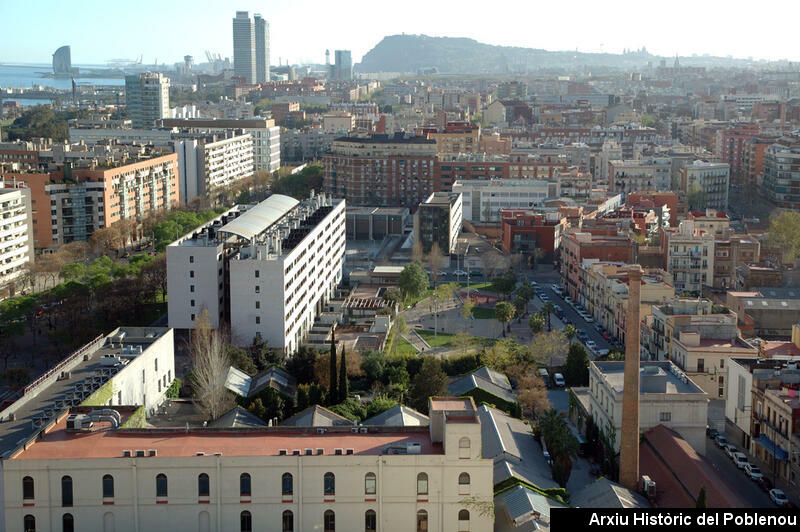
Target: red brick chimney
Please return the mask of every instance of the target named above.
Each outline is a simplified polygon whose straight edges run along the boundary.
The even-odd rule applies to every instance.
[[[638,491],[639,473],[639,395],[640,351],[640,289],[642,274],[640,266],[636,265],[629,270],[629,284],[628,305],[626,319],[626,344],[624,368],[624,377],[620,456],[620,472],[619,476],[620,484],[634,491]]]

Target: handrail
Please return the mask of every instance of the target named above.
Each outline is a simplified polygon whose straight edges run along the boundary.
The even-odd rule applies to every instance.
[[[65,358],[55,366],[42,375],[34,381],[23,388],[22,395],[23,396],[31,391],[47,379],[75,360],[76,358],[81,356],[91,349],[96,348],[96,344],[103,340],[106,336],[101,334],[90,342],[80,348]]]

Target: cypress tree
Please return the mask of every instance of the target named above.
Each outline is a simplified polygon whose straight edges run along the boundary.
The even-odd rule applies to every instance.
[[[339,402],[343,402],[348,398],[349,392],[349,385],[346,364],[346,355],[344,345],[343,347],[339,367],[339,382],[338,386],[339,396]]]
[[[330,375],[329,379],[328,402],[329,405],[337,404],[339,396],[337,389],[337,384],[338,378],[337,371],[335,337],[335,331],[332,331],[332,335],[330,353]]]

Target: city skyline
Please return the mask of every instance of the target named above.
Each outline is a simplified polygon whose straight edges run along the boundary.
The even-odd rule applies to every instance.
[[[582,1],[572,13],[581,13],[567,21],[569,25],[540,24],[535,21],[564,20],[559,5],[513,6],[520,16],[507,17],[504,10],[488,11],[479,18],[467,16],[473,9],[464,9],[454,13],[445,6],[412,1],[407,9],[384,13],[372,4],[358,1],[346,12],[310,1],[275,1],[268,8],[252,0],[222,5],[205,0],[190,4],[199,16],[186,12],[187,3],[165,4],[144,0],[138,13],[91,0],[78,11],[55,2],[48,2],[48,17],[38,16],[42,5],[21,4],[5,5],[0,9],[4,18],[24,21],[5,30],[0,49],[0,63],[49,64],[53,52],[62,45],[71,45],[74,65],[102,64],[117,58],[143,59],[144,64],[179,62],[185,54],[193,55],[198,62],[204,62],[206,50],[227,57],[233,57],[230,22],[236,11],[259,13],[271,24],[271,64],[323,63],[325,49],[351,49],[354,64],[385,36],[404,33],[469,38],[488,44],[556,50],[620,53],[625,49],[647,48],[650,53],[666,57],[698,55],[777,60],[800,60],[800,54],[792,43],[791,16],[773,19],[769,27],[754,26],[731,10],[719,10],[717,3],[699,4],[682,1],[670,4],[669,10],[658,14],[659,24],[653,24],[647,16],[639,20],[630,13],[637,13],[635,2],[625,0],[614,4],[615,9]],[[119,38],[127,32],[133,36],[147,30],[148,40]],[[160,17],[148,17],[150,5],[158,9]],[[98,41],[114,42],[113,46],[98,46]],[[699,28],[699,21],[705,21],[702,32],[691,30]],[[427,17],[420,17],[418,7],[425,10]],[[92,26],[92,31],[86,32],[86,21]],[[747,34],[747,40],[733,37]],[[790,8],[789,2],[778,2]]]

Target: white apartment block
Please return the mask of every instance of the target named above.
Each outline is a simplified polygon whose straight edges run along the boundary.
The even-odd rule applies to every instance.
[[[638,160],[611,160],[608,165],[610,191],[621,193],[626,193],[655,190],[666,191],[671,189],[672,159],[667,157]]]
[[[453,193],[462,193],[462,205],[463,219],[468,221],[485,223],[492,222],[500,222],[502,209],[529,209],[541,206],[546,198],[559,198],[559,188],[558,183],[545,180],[527,179],[491,179],[489,180],[458,180],[453,183],[452,188]]]
[[[79,530],[129,532],[160,530],[240,531],[271,530],[286,532],[318,530],[328,532],[364,530],[368,532],[404,530],[423,532],[491,531],[494,516],[480,510],[493,500],[493,460],[481,458],[481,426],[471,399],[432,398],[430,427],[328,427],[311,430],[289,427],[267,427],[255,429],[137,429],[114,428],[112,423],[96,422],[93,427],[77,431],[67,429],[63,416],[42,439],[36,438],[10,455],[3,465],[5,528],[8,532],[39,530]],[[129,413],[120,408],[121,418]]]
[[[30,190],[24,187],[14,188],[4,188],[0,181],[0,289],[4,288],[12,283],[24,273],[28,264],[33,262],[34,258],[33,228]]]
[[[348,133],[355,128],[355,115],[348,113],[338,113],[334,114],[327,114],[323,115],[323,124],[322,131],[328,133]]]
[[[707,394],[673,364],[667,362],[640,362],[639,428],[642,433],[660,424],[678,432],[699,454],[705,454],[708,401]],[[593,360],[590,364],[590,407],[589,414],[602,432],[614,439],[615,450],[619,450],[621,440],[624,367],[624,361],[601,362]],[[614,431],[613,436],[609,434],[610,429]]]
[[[696,294],[701,293],[703,285],[709,286],[713,285],[715,238],[713,234],[696,228],[692,220],[682,220],[677,230],[665,230],[662,234],[662,239],[664,250],[665,269],[673,275],[674,285],[676,293],[688,292]]]
[[[227,138],[209,137],[180,139],[174,141],[174,148],[178,156],[180,174],[179,179],[180,195],[183,202],[187,203],[198,197],[207,197],[217,189],[231,185],[238,181],[252,176],[254,172],[252,137],[248,134],[238,134]]]
[[[699,160],[680,169],[681,180],[681,188],[689,198],[690,206],[702,210],[709,208],[725,211],[728,207],[728,196],[730,181],[730,166],[726,163],[712,163]],[[693,196],[697,196],[698,205],[692,205]]]
[[[230,322],[232,339],[240,345],[250,345],[257,335],[273,346],[290,355],[299,347],[341,280],[345,246],[345,201],[319,195],[300,202],[287,196],[273,195],[251,209],[235,208],[167,247],[167,266],[170,326],[185,329],[193,327],[195,318],[204,310],[208,310],[212,327]]]

